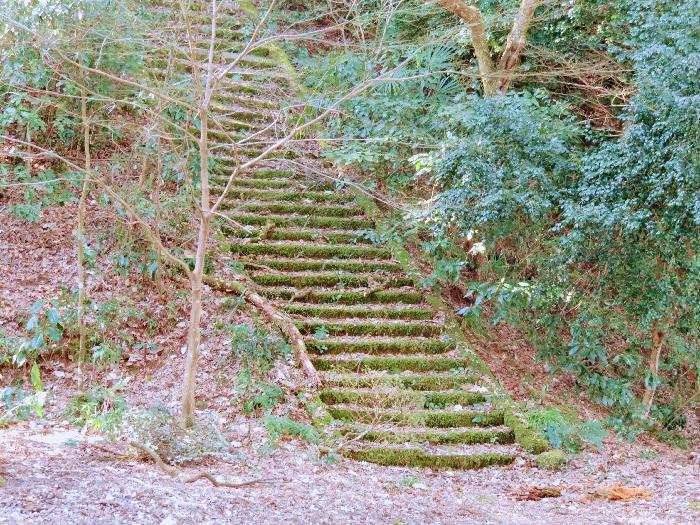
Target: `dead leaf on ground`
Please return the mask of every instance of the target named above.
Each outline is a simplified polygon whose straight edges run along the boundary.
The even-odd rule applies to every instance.
[[[626,487],[622,485],[616,484],[615,485],[599,487],[594,490],[592,494],[595,496],[607,499],[610,501],[626,501],[634,499],[643,499],[647,500],[651,498],[653,494],[649,491],[641,488],[633,487]]]
[[[530,487],[523,487],[522,489],[515,493],[516,499],[520,501],[536,501],[545,498],[560,497],[562,494],[560,489],[556,487],[544,486],[532,486]]]

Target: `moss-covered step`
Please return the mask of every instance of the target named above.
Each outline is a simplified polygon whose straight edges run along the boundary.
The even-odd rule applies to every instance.
[[[434,319],[435,311],[428,307],[393,305],[369,305],[355,306],[297,303],[279,305],[280,308],[290,314],[299,316],[330,319],[341,319],[345,318],[364,319],[370,318],[377,319],[426,320]]]
[[[235,178],[231,185],[231,188],[250,188],[275,189],[288,188],[292,186],[292,182],[287,179],[252,179],[241,177],[240,176]],[[217,184],[222,191],[224,187],[228,182],[228,177],[223,173],[225,173],[222,169],[221,176],[216,175],[212,176],[212,190],[217,189]]]
[[[325,258],[351,259],[356,258],[379,259],[391,259],[391,253],[388,249],[369,246],[361,246],[350,244],[323,244],[308,242],[289,242],[285,243],[275,242],[245,243],[232,242],[222,245],[222,249],[238,255],[262,255],[266,256],[277,255],[287,257]]]
[[[275,259],[267,258],[257,258],[252,262],[240,261],[251,269],[268,268],[284,272],[323,271],[357,272],[372,271],[378,272],[375,280],[379,278],[385,279],[391,273],[396,272],[399,268],[395,262],[357,259],[327,259],[279,258]],[[413,283],[411,278],[402,278],[400,282]],[[267,240],[280,240],[270,238],[274,230],[266,235]]]
[[[513,463],[518,455],[515,451],[506,453],[498,452],[463,453],[459,454],[443,453],[428,453],[418,448],[403,448],[383,446],[370,447],[366,446],[360,448],[350,449],[343,452],[346,456],[359,461],[365,461],[386,466],[419,467],[427,467],[435,469],[476,469],[499,465],[507,465]]]
[[[327,355],[355,353],[372,355],[391,354],[395,355],[416,354],[436,355],[446,353],[454,349],[454,342],[437,338],[411,337],[390,337],[386,338],[363,336],[340,336],[338,337],[328,337],[321,339],[307,338],[306,345],[309,352]]]
[[[326,320],[310,319],[296,323],[303,334],[312,334],[320,331],[331,336],[345,335],[362,336],[382,336],[386,337],[393,336],[434,336],[440,334],[443,328],[440,324],[425,322],[407,322],[375,320],[366,321],[348,320],[338,322],[330,322]]]
[[[298,288],[311,287],[323,287],[346,286],[364,287],[373,286],[379,281],[385,289],[405,287],[413,285],[413,281],[410,277],[389,275],[384,277],[380,274],[358,274],[341,271],[293,272],[269,273],[259,271],[249,273],[251,280],[257,284],[264,286],[286,286]]]
[[[269,190],[245,190],[239,189],[234,191],[230,191],[227,198],[231,199],[265,201],[276,201],[280,202],[289,201],[302,201],[306,203],[347,203],[347,199],[345,195],[332,193],[331,191],[323,192],[310,191],[306,192]]]
[[[351,305],[366,304],[364,305],[381,304],[420,304],[424,302],[424,294],[419,291],[410,289],[382,290],[374,292],[367,289],[351,289],[347,290],[337,289],[300,289],[284,287],[267,287],[260,290],[261,295],[269,298],[310,303],[342,304]]]
[[[335,356],[312,357],[311,359],[315,367],[320,371],[351,372],[379,371],[400,372],[406,371],[417,372],[426,372],[430,371],[443,372],[457,371],[469,368],[472,364],[471,359],[446,357],[433,357],[424,355],[412,356],[384,356],[380,357],[339,355]]]
[[[328,405],[349,404],[361,405],[365,407],[371,407],[407,409],[442,408],[458,405],[467,406],[485,402],[485,398],[483,394],[477,392],[459,391],[421,391],[406,389],[373,388],[363,389],[325,389],[320,391],[319,395],[321,400]]]
[[[233,104],[245,107],[265,109],[276,109],[280,106],[278,102],[269,98],[258,97],[237,93],[233,91],[220,90],[213,96],[212,100],[222,104]]]
[[[405,372],[397,373],[388,373],[383,371],[370,373],[342,373],[326,372],[322,373],[323,385],[328,388],[337,387],[360,388],[391,387],[424,391],[459,390],[467,388],[479,382],[480,378],[477,374],[453,373],[409,373]]]
[[[274,226],[286,227],[291,226],[342,229],[368,229],[373,227],[373,222],[367,219],[361,218],[349,218],[291,215],[262,215],[256,214],[235,212],[237,213],[228,213],[227,216],[239,224],[253,226],[258,225],[263,226],[271,222]],[[348,254],[348,258],[364,257],[364,255]],[[274,254],[284,256],[290,254],[288,249],[287,254],[283,253]],[[269,182],[267,181],[239,181],[242,182]],[[290,256],[304,255],[295,253]],[[332,257],[332,255],[325,257]]]
[[[233,207],[237,209],[248,213],[267,214],[289,214],[312,215],[318,215],[326,217],[353,217],[364,216],[364,212],[361,208],[354,206],[330,205],[298,203],[278,202],[274,201],[266,202],[244,201],[236,201],[227,200],[222,203],[222,209],[227,209]]]
[[[372,244],[369,240],[358,237],[357,231],[349,230],[343,230],[303,228],[290,228],[276,227],[270,223],[269,227],[265,226],[257,228],[251,226],[244,229],[231,227],[226,225],[221,228],[226,237],[258,240],[262,238],[266,240],[315,241],[326,241],[332,243],[343,243]],[[325,263],[341,263],[345,262],[331,259],[323,260],[306,260],[313,265],[308,267],[302,266],[303,262],[293,259],[276,258],[274,265],[270,265],[271,268],[283,270],[297,271],[307,269],[345,269],[353,271],[350,267],[341,265],[337,266],[329,265],[325,267]],[[400,265],[395,262],[384,262],[370,261],[373,263],[383,265],[375,268],[392,270],[399,269]],[[287,263],[292,261],[297,261],[300,265],[289,264],[285,267]],[[358,260],[353,261],[346,261],[350,264],[355,264]]]
[[[496,410],[487,411],[473,410],[426,410],[422,409],[404,410],[394,410],[379,408],[370,408],[359,405],[346,404],[328,406],[328,412],[333,418],[341,421],[367,424],[390,423],[400,426],[414,427],[419,426],[433,428],[482,427],[503,426],[503,412]]]
[[[340,428],[341,433],[352,438],[357,437],[364,441],[378,442],[390,444],[411,443],[426,443],[438,445],[453,444],[513,444],[515,440],[514,432],[510,427],[504,426],[477,428],[473,427],[441,429],[416,427],[410,428],[384,424],[372,425],[359,425],[347,425]]]

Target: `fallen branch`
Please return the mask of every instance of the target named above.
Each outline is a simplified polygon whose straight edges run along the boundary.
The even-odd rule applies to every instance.
[[[290,341],[297,360],[301,366],[313,388],[317,388],[320,383],[320,378],[308,355],[303,337],[291,317],[280,311],[270,302],[251,290],[243,283],[236,281],[226,281],[209,276],[204,276],[204,282],[208,285],[217,290],[239,294],[248,302],[264,313],[272,323],[276,325]]]

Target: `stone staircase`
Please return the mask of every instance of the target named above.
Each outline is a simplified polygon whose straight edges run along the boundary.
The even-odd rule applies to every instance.
[[[416,287],[389,248],[372,244],[357,232],[374,228],[374,223],[352,193],[327,178],[319,179],[272,164],[236,178],[223,210],[230,219],[244,228],[226,229],[227,241],[219,246],[241,263],[261,294],[274,302],[278,308],[292,316],[304,336],[313,363],[323,378],[319,396],[350,445],[342,450],[351,458],[388,465],[442,468],[472,468],[511,463],[522,451],[515,443],[516,433],[502,410],[492,407],[485,377],[473,367],[475,360],[446,330],[444,314],[428,304],[425,291]],[[289,88],[288,71],[263,48],[247,59],[218,93],[213,101],[214,117],[228,128],[223,132],[247,133],[264,130],[265,137],[280,131],[272,123],[276,122],[275,95]],[[223,8],[217,54],[222,63],[240,50],[244,16],[234,2]],[[261,148],[234,151],[213,132],[211,145],[217,160],[213,182],[220,192],[237,156],[253,154]],[[196,48],[205,50],[209,26],[204,12],[195,26],[203,38]],[[168,3],[161,1],[157,10],[166,14]]]

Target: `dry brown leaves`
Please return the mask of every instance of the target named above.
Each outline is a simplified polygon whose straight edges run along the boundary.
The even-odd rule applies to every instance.
[[[607,499],[609,501],[627,501],[637,499],[642,499],[647,500],[652,498],[653,494],[649,491],[641,488],[633,487],[628,487],[617,484],[607,486],[602,486],[595,489],[591,494],[594,497]]]
[[[539,499],[561,497],[562,493],[560,488],[548,486],[531,486],[522,488],[517,492],[515,494],[516,500],[521,501],[538,501]]]

